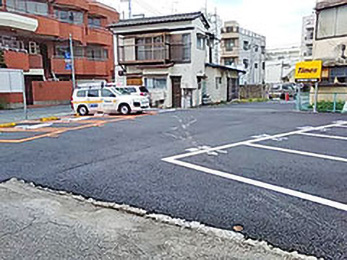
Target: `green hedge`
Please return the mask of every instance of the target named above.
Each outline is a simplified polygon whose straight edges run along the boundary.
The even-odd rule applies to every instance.
[[[332,112],[334,109],[334,102],[328,101],[321,101],[317,103],[317,111],[320,112]],[[344,101],[337,101],[336,104],[336,111],[342,111],[345,103]],[[313,104],[312,106],[311,104],[309,108],[313,108]]]

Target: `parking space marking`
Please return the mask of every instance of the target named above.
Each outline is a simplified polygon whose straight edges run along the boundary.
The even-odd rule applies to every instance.
[[[94,121],[92,117],[82,118],[88,120],[75,120],[69,123],[78,123],[82,125],[72,127],[68,127],[68,121],[61,120],[50,123],[53,127],[46,127],[40,128],[36,127],[26,126],[22,128],[5,128],[7,129],[0,128],[0,132],[33,132],[31,133],[39,132],[43,132],[45,133],[30,137],[19,139],[0,139],[0,143],[13,143],[11,144],[28,142],[47,137],[57,137],[61,134],[66,132],[79,130],[94,127],[101,127],[109,123],[112,123],[120,121],[129,120],[134,120],[139,117],[150,115],[154,115],[157,113],[145,113],[147,114],[138,115],[122,116],[118,116],[112,119],[95,118]],[[54,127],[54,123],[60,124],[61,123],[66,123],[66,127]],[[37,121],[23,121],[23,123],[37,123]]]
[[[315,137],[321,138],[325,138],[338,140],[342,140],[347,141],[347,137],[340,136],[326,135],[321,134],[307,133],[300,133],[300,135]]]
[[[257,187],[283,194],[298,198],[320,204],[326,206],[345,211],[347,211],[347,204],[345,204],[327,199],[297,191],[289,189],[259,181],[248,178],[243,177],[222,171],[216,170],[201,166],[186,162],[181,161],[171,158],[164,158],[163,161],[183,167],[191,169],[209,174],[223,178],[235,181]]]
[[[270,146],[263,145],[257,144],[246,144],[246,146],[262,149],[270,150],[287,153],[296,154],[304,156],[314,157],[317,158],[330,160],[342,162],[347,163],[347,158],[338,157],[320,154],[302,151],[290,149],[283,148]]]
[[[247,146],[251,147],[295,154],[303,156],[307,156],[347,163],[347,158],[338,157],[314,153],[294,150],[257,144],[257,143],[296,135],[305,134],[313,131],[317,131],[335,127],[343,127],[347,128],[347,121],[340,121],[332,124],[315,127],[307,127],[295,131],[273,135],[259,136],[258,138],[239,142],[202,150],[192,150],[186,153],[164,158],[161,160],[168,163],[198,171],[231,180],[261,188],[298,198],[320,204],[326,206],[345,211],[347,211],[347,204],[327,199],[317,196],[294,190],[248,178],[225,172],[186,162],[179,160],[185,158],[203,154],[207,154],[213,152],[243,146]],[[341,140],[345,140],[344,136]]]
[[[322,126],[314,127],[309,127],[285,133],[278,134],[274,135],[268,135],[254,139],[239,142],[220,146],[203,150],[194,151],[169,157],[169,158],[176,159],[176,160],[194,156],[207,153],[214,152],[220,150],[224,150],[240,146],[266,141],[288,137],[290,136],[313,131],[318,131],[324,129],[331,128],[343,125],[343,124],[347,124],[347,122],[338,122],[331,124]]]

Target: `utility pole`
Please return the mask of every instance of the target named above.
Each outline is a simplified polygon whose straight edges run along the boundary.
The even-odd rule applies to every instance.
[[[73,89],[77,88],[76,87],[75,69],[74,60],[74,54],[73,45],[72,36],[70,33],[69,38],[70,51],[71,59],[71,67],[72,77]]]
[[[132,0],[121,0],[121,3],[127,2],[128,4],[128,11],[129,17],[127,18],[131,19],[132,17]]]

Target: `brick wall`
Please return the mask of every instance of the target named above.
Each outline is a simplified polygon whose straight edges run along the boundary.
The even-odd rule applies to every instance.
[[[32,84],[33,96],[34,104],[62,104],[71,102],[72,90],[72,81],[57,81],[53,82],[45,81],[33,81]]]

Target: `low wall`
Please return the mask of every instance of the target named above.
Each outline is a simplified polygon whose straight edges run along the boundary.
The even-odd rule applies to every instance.
[[[72,94],[72,81],[56,81],[52,82],[48,81],[33,81],[32,84],[33,95],[34,105],[49,105],[62,104],[66,104],[70,103]]]
[[[318,89],[318,102],[325,101],[333,102],[334,100],[334,95],[336,92],[336,101],[342,101],[346,102],[347,100],[347,87],[337,86],[320,86]],[[310,93],[310,104],[313,104],[314,102],[314,98],[315,90],[312,86]]]
[[[23,107],[23,94],[21,93],[0,93],[0,109],[7,109],[18,108]]]
[[[243,86],[240,86],[240,98],[243,99],[263,98],[267,98],[267,90],[265,85],[247,85]]]

